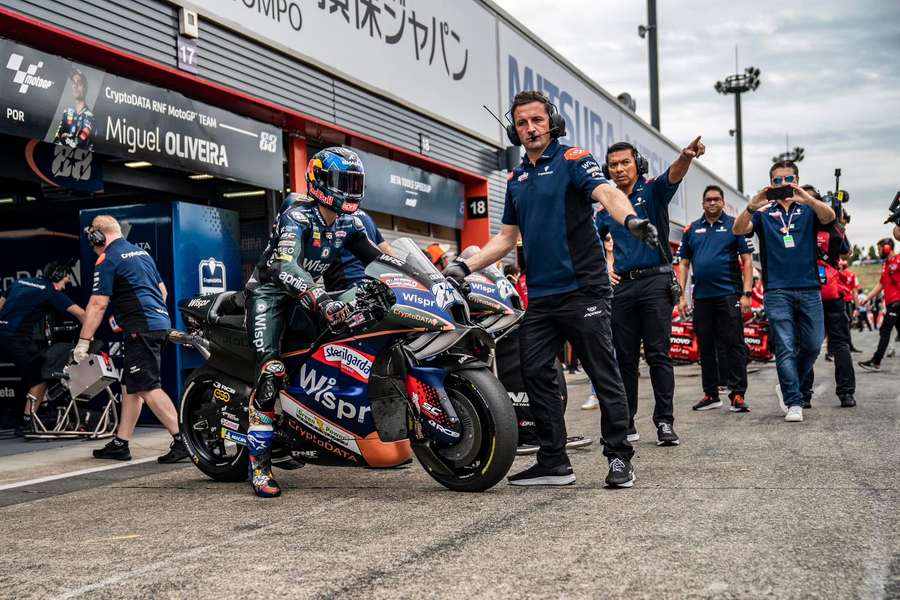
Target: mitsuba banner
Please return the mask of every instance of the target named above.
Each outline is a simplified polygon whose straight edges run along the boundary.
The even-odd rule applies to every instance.
[[[282,188],[283,151],[279,129],[193,100],[174,92],[120,77],[6,40],[0,40],[0,132],[61,145],[75,151],[92,151],[246,182],[274,189]]]
[[[501,22],[498,35],[501,85],[501,104],[509,106],[514,95],[525,88],[543,91],[559,109],[566,121],[567,136],[559,141],[565,144],[582,147],[592,152],[598,161],[604,162],[606,149],[615,142],[626,141],[634,145],[649,163],[649,177],[660,176],[677,157],[681,148],[664,139],[647,125],[637,119],[619,103],[603,94],[562,64],[514,30]],[[701,159],[693,164],[687,176],[670,203],[669,211],[671,220],[682,225],[694,219],[701,211],[702,192],[706,185],[714,183],[731,192],[731,197],[726,192],[726,203],[738,205],[743,200],[735,190],[703,169]],[[691,141],[687,139],[679,142],[686,145]]]
[[[417,220],[459,229],[463,226],[465,193],[463,183],[395,161],[362,151],[355,150],[360,156],[364,165],[366,174],[366,184],[364,208]]]
[[[176,4],[197,8],[202,15],[319,66],[328,73],[367,86],[444,120],[449,120],[477,135],[499,141],[499,127],[482,107],[483,103],[497,110],[496,17],[474,0],[176,0]]]

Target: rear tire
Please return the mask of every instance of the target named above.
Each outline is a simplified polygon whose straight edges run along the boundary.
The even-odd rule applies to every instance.
[[[186,382],[179,411],[179,428],[186,447],[194,463],[201,471],[214,480],[226,482],[247,481],[249,461],[247,447],[224,440],[220,436],[220,410],[228,406],[233,409],[237,409],[240,403],[247,400],[233,396],[228,405],[213,397],[213,383],[215,376],[213,372],[200,370],[190,376]]]
[[[465,458],[460,461],[451,459],[454,447],[434,451],[437,456],[454,474],[449,476],[426,469],[429,475],[450,490],[464,492],[482,492],[496,485],[508,472],[515,458],[518,437],[516,416],[506,390],[489,369],[470,369],[449,373],[445,381],[445,388],[452,404],[463,422],[479,430],[472,432],[478,446],[465,453]],[[415,453],[422,451],[413,446]]]

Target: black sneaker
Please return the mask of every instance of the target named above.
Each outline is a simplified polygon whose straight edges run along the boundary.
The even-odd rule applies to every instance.
[[[722,400],[717,396],[704,395],[703,399],[693,406],[692,410],[698,411],[715,409],[722,406]]]
[[[181,441],[173,441],[168,452],[157,459],[158,463],[163,464],[170,464],[178,462],[189,457],[189,454],[183,440]]]
[[[826,353],[825,357],[825,361],[828,362],[833,362],[833,357],[831,354],[827,353]]]
[[[128,445],[119,443],[115,438],[102,448],[93,450],[93,457],[100,459],[107,459],[125,461],[132,459]]]
[[[566,442],[566,449],[576,449],[585,447],[590,446],[593,442],[592,438],[578,435],[567,437]]]
[[[859,367],[866,371],[873,372],[880,372],[880,364],[876,363],[871,359],[867,361],[862,361],[857,363]]]
[[[531,443],[524,443],[519,445],[516,452],[517,456],[529,455],[537,453],[541,446]]]
[[[14,435],[17,437],[23,437],[29,434],[34,433],[34,426],[33,421],[30,417],[27,419],[22,419],[19,424],[15,426],[14,431]]]
[[[618,458],[613,458],[609,463],[609,471],[605,481],[608,487],[629,488],[633,486],[635,480],[634,469],[629,461]]]
[[[561,486],[573,484],[576,478],[571,466],[567,464],[563,464],[555,467],[545,467],[536,462],[534,465],[527,469],[511,476],[507,478],[510,485],[525,486]]]
[[[854,353],[862,353],[862,350],[859,349],[851,346],[851,352]],[[862,330],[859,331],[862,332]]]
[[[658,424],[657,429],[657,446],[675,446],[680,444],[679,438],[674,431],[672,424],[663,422]]]
[[[810,409],[812,408],[811,399],[809,398],[804,398],[803,401],[802,407],[805,409]]]
[[[851,394],[846,395],[839,397],[841,407],[856,407],[855,397]]]

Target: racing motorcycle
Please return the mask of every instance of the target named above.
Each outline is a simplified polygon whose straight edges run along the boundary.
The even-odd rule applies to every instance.
[[[273,466],[292,470],[309,464],[387,468],[409,463],[413,453],[431,477],[452,491],[477,492],[489,489],[506,475],[516,454],[517,435],[515,414],[505,391],[489,366],[494,341],[484,329],[472,324],[466,300],[409,239],[403,238],[392,243],[393,256],[383,255],[366,267],[367,278],[356,287],[332,296],[353,305],[353,312],[337,329],[324,326],[305,311],[297,310],[282,340],[282,359],[288,371],[276,418]],[[252,349],[247,338],[239,291],[184,299],[178,306],[191,333],[180,332],[169,339],[196,348],[208,359],[186,379],[179,414],[182,435],[194,463],[206,475],[220,481],[246,481],[248,470],[247,432],[249,400],[256,374]]]

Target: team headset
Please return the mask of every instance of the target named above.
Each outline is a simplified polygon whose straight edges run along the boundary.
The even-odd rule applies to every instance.
[[[85,227],[84,231],[90,244],[95,247],[102,247],[106,245],[106,238],[105,234],[101,231],[92,227],[93,226]]]
[[[649,168],[649,163],[640,153],[635,147],[627,143],[622,143],[627,147],[621,149],[630,149],[633,154],[637,169],[637,173],[638,177],[648,174]],[[605,161],[601,168],[605,178],[611,180],[610,171]],[[607,157],[609,153],[609,150],[607,150]]]
[[[893,252],[894,248],[894,241],[890,238],[884,238],[881,240],[879,240],[878,245],[882,259],[886,259]]]
[[[554,139],[565,137],[567,136],[565,119],[559,112],[557,107],[545,97],[543,101],[547,109],[549,115],[550,127],[547,133]],[[508,122],[504,126],[509,142],[515,146],[521,146],[522,144],[512,118],[511,111],[507,111],[505,116]]]

